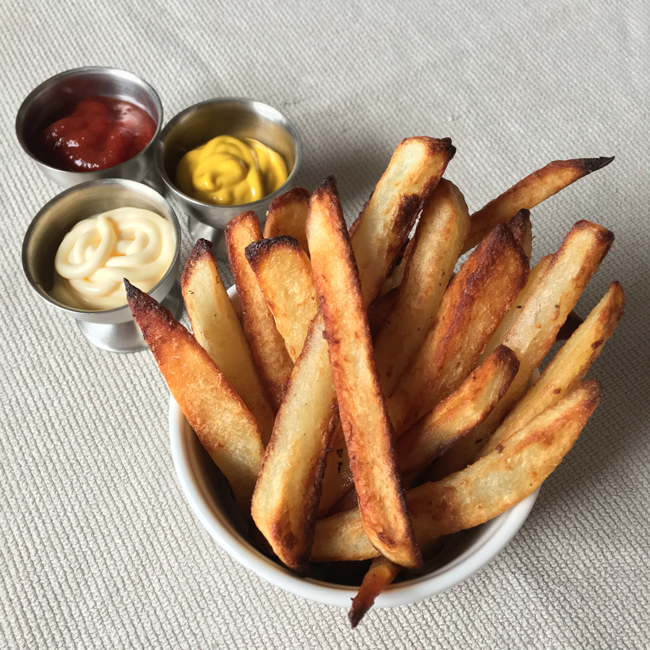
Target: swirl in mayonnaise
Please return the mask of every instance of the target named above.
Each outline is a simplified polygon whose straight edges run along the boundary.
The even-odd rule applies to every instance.
[[[125,305],[127,301],[123,281],[125,277],[144,292],[150,291],[163,277],[171,265],[175,255],[176,239],[172,223],[152,211],[140,208],[125,207],[112,210],[81,221],[64,237],[55,257],[55,279],[52,294],[57,301],[72,307],[87,310],[107,310]]]

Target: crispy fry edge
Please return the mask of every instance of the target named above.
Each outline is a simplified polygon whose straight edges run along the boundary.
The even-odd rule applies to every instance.
[[[314,267],[314,275],[325,325],[325,336],[328,342],[331,363],[339,404],[339,409],[356,481],[363,523],[375,539],[374,543],[386,554],[403,566],[420,566],[422,559],[411,526],[404,492],[397,466],[393,442],[393,435],[375,365],[370,330],[356,262],[339,202],[335,179],[329,176],[312,196],[312,202],[323,201],[328,217],[322,220],[321,227],[330,235],[329,240],[335,245],[337,238],[340,264],[339,273],[348,270],[348,315],[356,321],[358,341],[364,341],[367,348],[366,363],[377,404],[381,410],[376,416],[383,429],[374,433],[382,438],[381,444],[386,450],[386,455],[382,455],[382,465],[386,482],[385,491],[389,493],[392,502],[377,510],[376,501],[377,496],[366,491],[367,483],[376,481],[377,464],[367,468],[367,460],[358,456],[364,453],[364,446],[370,442],[363,433],[359,439],[356,397],[351,394],[346,367],[351,361],[346,362],[339,336],[343,334],[330,301],[334,290],[333,279],[327,276],[337,271],[329,266],[326,259],[319,259],[319,253],[326,254],[312,234],[314,229],[314,213],[311,208],[307,223],[307,231]],[[392,523],[386,522],[381,512],[387,505],[391,513]]]

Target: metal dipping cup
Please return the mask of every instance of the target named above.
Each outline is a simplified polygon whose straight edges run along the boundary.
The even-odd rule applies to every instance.
[[[179,287],[176,281],[179,267],[181,236],[179,223],[169,203],[157,192],[146,185],[123,179],[101,179],[80,184],[61,193],[45,205],[34,218],[28,228],[23,241],[22,254],[23,270],[31,286],[45,301],[74,318],[84,335],[92,345],[106,351],[122,353],[135,352],[147,348],[139,328],[134,321],[128,305],[106,310],[92,310],[86,311],[68,306],[59,302],[50,295],[53,285],[55,256],[62,239],[79,221],[106,211],[123,207],[132,207],[148,209],[160,215],[173,224],[176,240],[175,254],[170,267],[160,281],[148,294],[164,305],[178,318],[182,310],[182,300]]]
[[[64,189],[85,182],[102,178],[123,178],[138,181],[143,180],[153,165],[155,144],[163,123],[163,110],[159,96],[148,83],[136,75],[119,69],[100,67],[83,67],[60,73],[42,83],[30,93],[19,108],[15,125],[17,138],[23,149],[45,176]],[[78,172],[63,170],[47,165],[39,159],[34,143],[39,132],[51,123],[52,117],[62,108],[88,96],[102,96],[128,101],[145,110],[158,126],[150,143],[137,155],[122,163],[101,171]]]
[[[227,261],[223,230],[231,219],[246,210],[256,211],[263,225],[269,204],[274,198],[290,189],[302,157],[300,136],[294,124],[284,115],[270,106],[250,99],[240,98],[222,98],[210,100],[191,106],[174,117],[165,127],[157,145],[156,160],[159,173],[166,187],[166,197],[174,196],[188,215],[188,227],[193,242],[202,237],[213,242],[213,253],[216,259]],[[234,206],[222,206],[205,203],[192,198],[181,192],[176,185],[176,173],[179,162],[184,154],[220,135],[229,135],[240,138],[253,138],[272,148],[284,157],[289,173],[287,181],[273,193],[256,202]]]

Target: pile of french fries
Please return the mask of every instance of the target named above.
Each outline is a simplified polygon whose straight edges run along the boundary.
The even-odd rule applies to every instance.
[[[532,234],[529,210],[568,185],[611,162],[606,158],[552,162],[470,215],[460,190],[442,176],[455,152],[450,140],[415,136],[400,143],[361,214],[348,231],[332,176],[312,193],[298,187],[271,202],[263,235],[257,215],[248,210],[231,221],[225,232],[230,265],[242,307],[241,323],[226,293],[208,242],[197,240],[183,272],[182,291],[194,334],[190,334],[163,306],[125,281],[130,307],[172,393],[205,449],[226,477],[241,510],[255,528],[260,548],[303,576],[312,563],[373,560],[349,612],[353,627],[403,568],[414,569],[440,547],[440,538],[491,520],[535,491],[570,449],[601,398],[600,382],[583,379],[622,316],[626,296],[616,281],[583,323],[571,310],[612,244],[613,233],[587,220],[575,223],[558,249],[530,269]],[[530,378],[557,339],[568,339],[534,384]],[[474,247],[470,255],[453,276],[460,255]]]

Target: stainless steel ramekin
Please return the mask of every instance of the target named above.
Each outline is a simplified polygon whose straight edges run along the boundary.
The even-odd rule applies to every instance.
[[[175,197],[188,215],[188,227],[193,241],[201,237],[211,240],[214,244],[213,253],[217,259],[227,260],[223,238],[223,230],[231,219],[246,210],[255,210],[263,223],[270,201],[290,188],[301,161],[301,140],[295,125],[283,114],[270,106],[250,99],[240,98],[219,98],[206,101],[187,108],[173,118],[165,127],[157,145],[156,160],[159,173],[166,187],[166,195]],[[254,138],[274,149],[284,157],[289,173],[287,181],[276,191],[259,201],[236,206],[221,206],[205,203],[192,198],[181,192],[176,185],[176,172],[180,160],[185,153],[220,135],[230,135],[240,138]]]
[[[147,347],[127,305],[107,310],[85,310],[73,308],[58,301],[51,295],[54,278],[54,257],[63,238],[79,221],[106,211],[123,207],[132,207],[148,209],[160,215],[173,224],[176,240],[175,254],[172,264],[158,284],[148,293],[162,303],[178,318],[182,309],[182,300],[177,281],[180,258],[181,233],[177,217],[168,202],[157,192],[148,186],[125,179],[100,179],[80,184],[64,191],[47,203],[34,218],[28,228],[23,241],[22,254],[23,269],[29,283],[39,296],[59,310],[74,318],[86,338],[96,347],[111,352],[134,352]]]
[[[17,138],[24,151],[31,157],[45,176],[61,187],[66,188],[85,182],[102,178],[121,178],[139,181],[145,178],[153,163],[155,143],[163,123],[163,110],[159,96],[148,83],[136,75],[119,69],[100,67],[83,67],[60,73],[43,82],[28,95],[19,108],[15,125]],[[102,96],[128,101],[145,110],[158,126],[150,143],[139,153],[127,161],[104,170],[87,172],[76,172],[59,169],[46,164],[38,158],[34,144],[35,139],[39,132],[48,125],[52,116],[65,106],[87,96]]]

